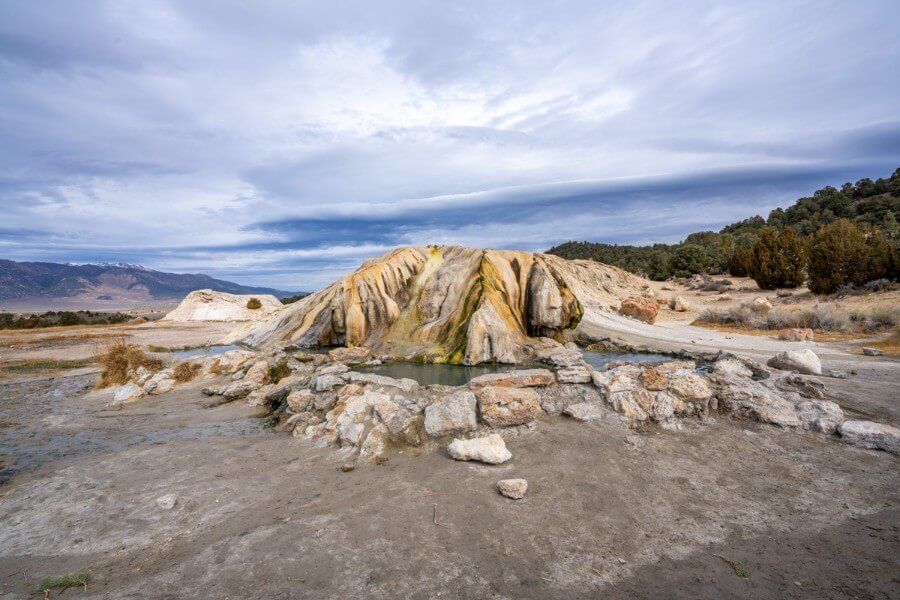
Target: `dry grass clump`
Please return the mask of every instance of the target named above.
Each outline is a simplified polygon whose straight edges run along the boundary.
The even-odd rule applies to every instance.
[[[867,310],[847,311],[828,304],[820,304],[808,309],[783,309],[761,310],[748,303],[732,308],[714,308],[703,311],[697,320],[697,324],[728,325],[750,329],[775,330],[798,328],[807,328],[819,331],[851,333],[873,333],[887,330],[900,324],[900,307],[880,307]]]
[[[278,383],[282,379],[291,374],[291,370],[286,361],[280,361],[280,362],[269,367],[269,377],[271,383]]]
[[[164,367],[161,360],[148,357],[139,347],[126,343],[124,338],[112,338],[98,350],[95,350],[94,359],[103,369],[101,376],[95,385],[98,389],[114,385],[121,385],[128,381],[129,371],[142,367],[152,371],[159,371]]]
[[[246,304],[246,308],[253,310],[259,309],[263,306],[260,300],[256,298],[250,298]]]
[[[202,364],[186,361],[176,365],[173,370],[173,379],[178,382],[181,383],[187,382],[193,380],[198,375],[202,368]]]

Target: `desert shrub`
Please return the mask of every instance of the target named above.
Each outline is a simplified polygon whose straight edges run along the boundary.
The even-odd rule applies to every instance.
[[[64,311],[59,314],[58,321],[59,325],[64,326],[69,326],[76,325],[82,323],[82,321],[76,313],[69,311]]]
[[[163,368],[163,363],[158,359],[148,357],[141,349],[136,346],[126,343],[123,338],[114,338],[107,343],[94,353],[94,359],[103,368],[100,378],[96,384],[97,389],[115,385],[121,385],[128,381],[129,371],[141,367],[153,371],[157,371]]]
[[[715,308],[707,309],[701,312],[696,321],[700,323],[729,325],[744,326],[752,327],[759,323],[758,314],[750,305],[746,303],[736,307],[726,308]]]
[[[876,307],[867,311],[854,311],[850,313],[850,318],[857,330],[865,332],[879,332],[894,328],[900,325],[900,307]]]
[[[869,253],[864,233],[855,224],[846,219],[840,219],[820,229],[814,236],[810,246],[809,265],[809,287],[812,292],[819,294],[835,293],[843,286],[850,284],[859,285],[868,281]]]
[[[708,269],[709,257],[707,251],[702,245],[690,243],[692,244],[685,244],[677,248],[670,258],[670,270],[672,274],[678,277],[688,276],[692,274],[704,272]]]
[[[201,364],[189,361],[185,361],[176,365],[173,370],[173,379],[178,382],[184,383],[190,381],[196,377],[202,368]]]
[[[286,361],[281,361],[276,364],[269,367],[269,377],[271,383],[278,383],[282,379],[291,374],[291,370]]]
[[[792,310],[774,309],[768,312],[765,317],[765,329],[779,330],[789,328],[806,328],[823,331],[847,332],[853,329],[850,317],[847,312],[830,305],[820,304],[808,309],[796,309]]]
[[[260,300],[256,298],[250,298],[246,304],[246,308],[253,310],[259,309],[263,306]]]
[[[728,265],[728,271],[732,276],[741,277],[746,277],[750,275],[752,271],[753,259],[753,253],[752,248],[748,247],[735,249],[729,258]]]
[[[794,288],[802,284],[805,277],[804,271],[806,260],[806,254],[803,241],[790,227],[779,231],[772,227],[767,227],[762,229],[757,240],[752,249],[752,258],[750,271],[752,276],[761,289]]]

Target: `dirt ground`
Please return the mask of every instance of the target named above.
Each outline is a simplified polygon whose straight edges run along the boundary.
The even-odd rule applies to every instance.
[[[506,433],[513,460],[497,467],[452,461],[443,450],[418,456],[394,454],[387,463],[342,472],[343,455],[268,429],[264,415],[240,402],[205,410],[199,383],[147,398],[121,411],[104,410],[112,391],[91,391],[94,374],[74,371],[0,380],[0,598],[31,598],[41,579],[87,569],[91,578],[87,590],[68,589],[63,597],[120,599],[199,598],[895,598],[900,594],[900,541],[898,456],[841,445],[837,438],[718,418],[707,424],[688,422],[683,431],[631,430],[612,412],[591,425],[545,415],[533,429]],[[849,415],[898,424],[899,360],[891,358],[851,356],[825,344],[818,347],[827,364],[853,360],[859,375],[847,380],[821,379]],[[137,344],[212,338],[220,332],[214,325],[172,331],[157,325],[129,330]],[[497,479],[526,477],[530,488],[524,501],[509,500],[496,493]],[[86,341],[59,348],[53,340],[39,351],[72,355]],[[172,511],[158,507],[156,498],[175,493],[179,500]]]

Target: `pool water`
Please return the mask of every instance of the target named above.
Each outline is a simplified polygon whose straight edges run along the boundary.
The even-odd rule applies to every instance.
[[[174,351],[169,353],[172,358],[176,360],[181,360],[197,358],[203,358],[221,355],[229,351],[243,349],[239,346],[235,345],[216,345],[184,350]]]
[[[397,362],[374,366],[358,366],[354,370],[362,372],[374,373],[394,378],[408,378],[416,381],[423,386],[435,384],[449,386],[459,386],[464,385],[471,379],[478,376],[491,373],[505,372],[528,367],[519,365],[493,364],[487,364],[472,366],[441,364],[430,364]]]
[[[676,360],[670,356],[658,354],[644,353],[627,353],[599,352],[586,350],[582,350],[586,362],[596,370],[600,370],[608,364],[615,362],[664,362]]]

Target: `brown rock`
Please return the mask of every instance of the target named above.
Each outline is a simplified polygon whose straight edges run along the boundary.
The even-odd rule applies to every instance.
[[[555,380],[554,374],[550,371],[546,369],[528,369],[524,370],[518,370],[505,373],[492,373],[476,377],[470,380],[468,384],[470,389],[477,390],[488,386],[499,387],[522,387],[545,386],[553,384]]]
[[[781,330],[777,333],[777,339],[787,341],[813,341],[814,337],[813,330],[808,328],[793,328]]]
[[[642,375],[642,383],[647,390],[658,391],[666,389],[669,384],[669,378],[664,372],[657,368],[652,367],[645,370]]]
[[[482,420],[492,426],[513,426],[527,423],[535,419],[542,411],[537,393],[533,390],[528,388],[521,388],[488,386],[477,392],[478,401]]]
[[[368,348],[360,347],[340,347],[327,352],[330,359],[336,362],[352,365],[364,362],[371,357],[372,353]]]
[[[650,324],[654,323],[659,311],[659,305],[653,300],[632,297],[622,301],[619,311],[620,314],[640,320]]]

